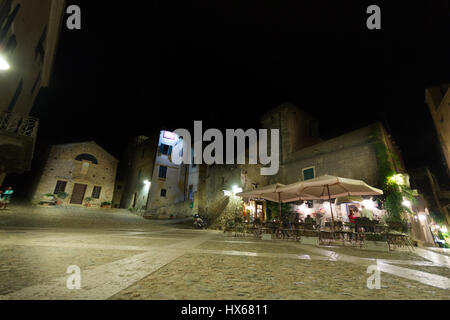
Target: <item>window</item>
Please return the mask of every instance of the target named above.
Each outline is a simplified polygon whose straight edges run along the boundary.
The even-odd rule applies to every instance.
[[[37,44],[35,48],[35,59],[39,56],[42,63],[44,60],[45,53],[44,44],[46,39],[47,33],[47,27],[46,25]]]
[[[31,93],[34,93],[39,84],[41,80],[41,73],[42,75],[41,71],[40,71],[36,79],[35,80],[35,81],[31,90]]]
[[[5,52],[7,55],[11,55],[13,52],[17,45],[17,40],[15,35],[13,35],[9,37],[5,50]]]
[[[96,158],[92,155],[88,154],[80,154],[74,159],[78,161],[82,161],[84,160],[92,162],[94,164],[98,164],[98,162]]]
[[[160,147],[160,153],[166,155],[170,155],[172,150],[172,147],[168,145],[164,144],[161,144]]]
[[[302,169],[303,177],[304,182],[306,180],[314,179],[315,177],[315,168],[313,167],[308,167],[310,168],[306,168]]]
[[[92,193],[92,198],[97,199],[101,198],[100,197],[101,191],[101,187],[99,186],[94,186]]]
[[[8,112],[12,112],[22,91],[23,87],[23,80],[21,79],[16,90],[12,99],[8,107]]]
[[[165,166],[160,166],[159,171],[159,178],[164,179],[167,177],[167,167]]]
[[[160,197],[161,196],[162,197],[166,197],[167,195],[167,190],[165,189],[161,189]]]
[[[140,180],[142,175],[142,170],[139,170],[138,173],[138,180]]]
[[[59,181],[58,179],[54,192],[55,195],[59,194],[63,192],[65,192],[66,186],[67,186],[67,182],[65,181]]]
[[[0,31],[0,42],[5,38],[9,31],[20,9],[20,4],[17,4],[15,8],[7,18],[7,19],[3,27]],[[10,3],[11,2],[5,4],[5,6],[8,6],[8,4],[10,9]],[[6,12],[2,12],[3,15]],[[0,17],[1,18],[3,19],[4,18]],[[1,28],[1,24],[0,26]]]
[[[189,200],[193,200],[194,198],[193,185],[189,185],[188,198]]]

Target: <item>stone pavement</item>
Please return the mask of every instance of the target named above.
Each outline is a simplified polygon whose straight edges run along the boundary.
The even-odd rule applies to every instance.
[[[413,252],[399,251],[389,252],[372,252],[346,247],[319,247],[284,241],[262,241],[251,238],[227,237],[221,232],[190,229],[170,221],[156,221],[146,220],[125,211],[14,207],[6,211],[0,211],[0,299],[359,299],[450,299],[450,268],[448,252],[440,250],[417,249]],[[81,271],[81,290],[68,290],[67,285],[67,267],[77,265]],[[367,289],[367,267],[376,265],[381,272],[381,289]]]

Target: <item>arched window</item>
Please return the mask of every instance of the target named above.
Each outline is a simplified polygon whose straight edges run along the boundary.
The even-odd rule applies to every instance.
[[[79,154],[75,159],[75,160],[80,161],[89,161],[93,163],[94,164],[98,164],[98,162],[96,158],[93,155],[89,154]]]

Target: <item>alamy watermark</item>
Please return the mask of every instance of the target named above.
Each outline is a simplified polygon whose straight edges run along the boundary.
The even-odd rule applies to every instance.
[[[242,129],[226,129],[225,138],[220,130],[216,129],[208,129],[203,133],[202,121],[194,121],[194,139],[192,139],[190,132],[186,129],[178,129],[172,132],[182,139],[183,143],[176,144],[173,149],[172,154],[172,162],[178,165],[183,164],[192,164],[192,159],[194,164],[205,164],[209,165],[218,164],[246,164],[246,141],[248,141],[248,164],[260,164],[264,166],[260,170],[261,175],[274,175],[278,173],[279,169],[279,158],[280,154],[279,139],[279,129],[270,129],[270,156],[268,145],[268,129],[249,129],[245,131]],[[203,150],[203,142],[211,142],[206,146]],[[191,150],[191,145],[192,141],[194,146],[192,157]],[[224,151],[224,141],[225,143],[225,154]]]
[[[67,289],[72,290],[77,290],[81,289],[81,268],[75,265],[70,265],[67,269],[66,273],[71,275],[67,278],[66,285]]]
[[[378,259],[377,261],[377,265],[370,265],[367,269],[367,274],[371,274],[368,278],[366,284],[368,289],[381,289],[381,272],[378,263]]]
[[[66,10],[66,12],[69,16],[66,21],[66,25],[69,30],[81,30],[81,8],[77,5],[69,5]],[[381,8],[377,5],[371,5],[366,9],[366,13],[371,15],[366,19],[366,27],[370,30],[377,30],[381,29]]]

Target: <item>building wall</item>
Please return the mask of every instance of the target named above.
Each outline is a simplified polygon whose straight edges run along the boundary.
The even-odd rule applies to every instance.
[[[138,210],[146,210],[148,201],[149,190],[153,181],[153,174],[155,159],[157,142],[159,137],[156,134],[149,137],[143,136],[137,137],[132,140],[124,154],[118,175],[118,179],[122,182],[117,184],[115,193],[116,203],[120,203],[120,208],[132,208]]]
[[[404,165],[398,150],[380,123],[376,123],[323,142],[310,145],[311,141],[310,136],[304,134],[303,129],[299,129],[300,133],[295,133],[296,127],[288,117],[276,118],[280,115],[279,108],[276,108],[272,117],[269,113],[263,116],[263,126],[275,129],[277,120],[281,134],[281,142],[283,146],[281,151],[283,159],[278,174],[271,176],[260,176],[260,165],[239,165],[233,166],[219,165],[207,166],[206,174],[200,176],[200,187],[203,183],[205,188],[198,188],[201,190],[199,207],[199,211],[208,214],[213,221],[220,221],[224,216],[231,217],[238,211],[237,204],[233,197],[226,196],[222,190],[232,190],[232,185],[236,185],[246,190],[276,183],[290,184],[304,179],[302,169],[314,167],[316,177],[326,174],[349,178],[362,180],[370,185],[379,186],[379,165],[375,143],[382,143],[389,150],[388,154],[395,154],[398,158],[395,167],[396,172],[405,173]],[[287,112],[294,113],[294,106],[288,106]],[[302,139],[297,137],[303,137],[307,142],[299,143]],[[394,162],[393,155],[389,161]],[[302,114],[300,111],[295,114]]]
[[[0,56],[7,61],[10,66],[10,70],[0,70],[0,121],[3,125],[0,129],[0,176],[4,177],[8,173],[22,173],[30,169],[34,153],[35,142],[38,126],[38,121],[28,117],[40,88],[48,86],[57,46],[64,12],[65,0],[0,0]],[[3,179],[0,179],[0,185]]]
[[[165,154],[161,152],[161,147],[163,144],[173,148],[176,144],[181,143],[178,137],[173,139],[164,138],[164,133],[167,131],[161,131],[156,151],[155,164],[152,177],[152,184],[150,188],[149,203],[149,209],[152,210],[159,207],[163,207],[168,205],[177,203],[185,200],[185,190],[188,178],[184,166],[176,165],[171,162],[171,154]],[[167,168],[166,177],[164,178],[159,176],[161,166]],[[162,190],[166,190],[165,196],[162,196]]]
[[[11,18],[14,11],[18,7],[17,13],[5,37],[0,40],[0,47],[3,47],[2,54],[10,65],[10,70],[0,72],[0,113],[5,111],[13,111],[23,115],[28,115],[40,88],[48,86],[62,22],[65,5],[65,0],[0,0],[0,9]],[[11,110],[8,109],[22,80],[22,89],[15,104]],[[16,46],[12,51],[5,52],[6,48],[15,36]],[[38,48],[42,48],[43,55],[39,54]],[[3,15],[5,25],[8,18]]]
[[[428,106],[434,122],[438,135],[439,141],[441,145],[441,149],[446,163],[448,176],[450,177],[450,92],[449,85],[447,84],[439,87],[430,88],[426,90],[426,102]]]
[[[87,185],[87,187],[84,198],[91,197],[94,186],[101,186],[101,191],[99,199],[93,199],[92,206],[99,206],[103,202],[112,202],[118,161],[94,142],[87,142],[85,143],[79,143],[59,145],[52,146],[42,174],[39,179],[38,185],[33,198],[34,202],[39,202],[45,194],[53,194],[58,180],[67,182],[65,192],[69,194],[67,198],[63,201],[64,205],[75,205],[70,203],[71,197],[75,183]],[[97,158],[98,164],[95,164],[89,161],[79,161],[74,159],[81,154],[89,154]],[[86,204],[85,199],[82,204]]]
[[[381,134],[379,125],[375,124],[349,133],[307,148],[302,149],[288,155],[286,162],[281,166],[278,174],[269,178],[270,183],[280,183],[287,184],[303,180],[303,174],[302,169],[313,167],[315,172],[315,177],[327,174],[349,178],[362,180],[371,185],[378,185],[378,167],[376,154],[373,146],[371,140],[377,132]]]
[[[318,143],[321,141],[318,132],[318,120],[302,110],[289,103],[285,103],[265,114],[260,118],[264,129],[280,129],[280,153],[281,157],[280,162],[282,163],[286,161],[286,157],[291,153]]]

